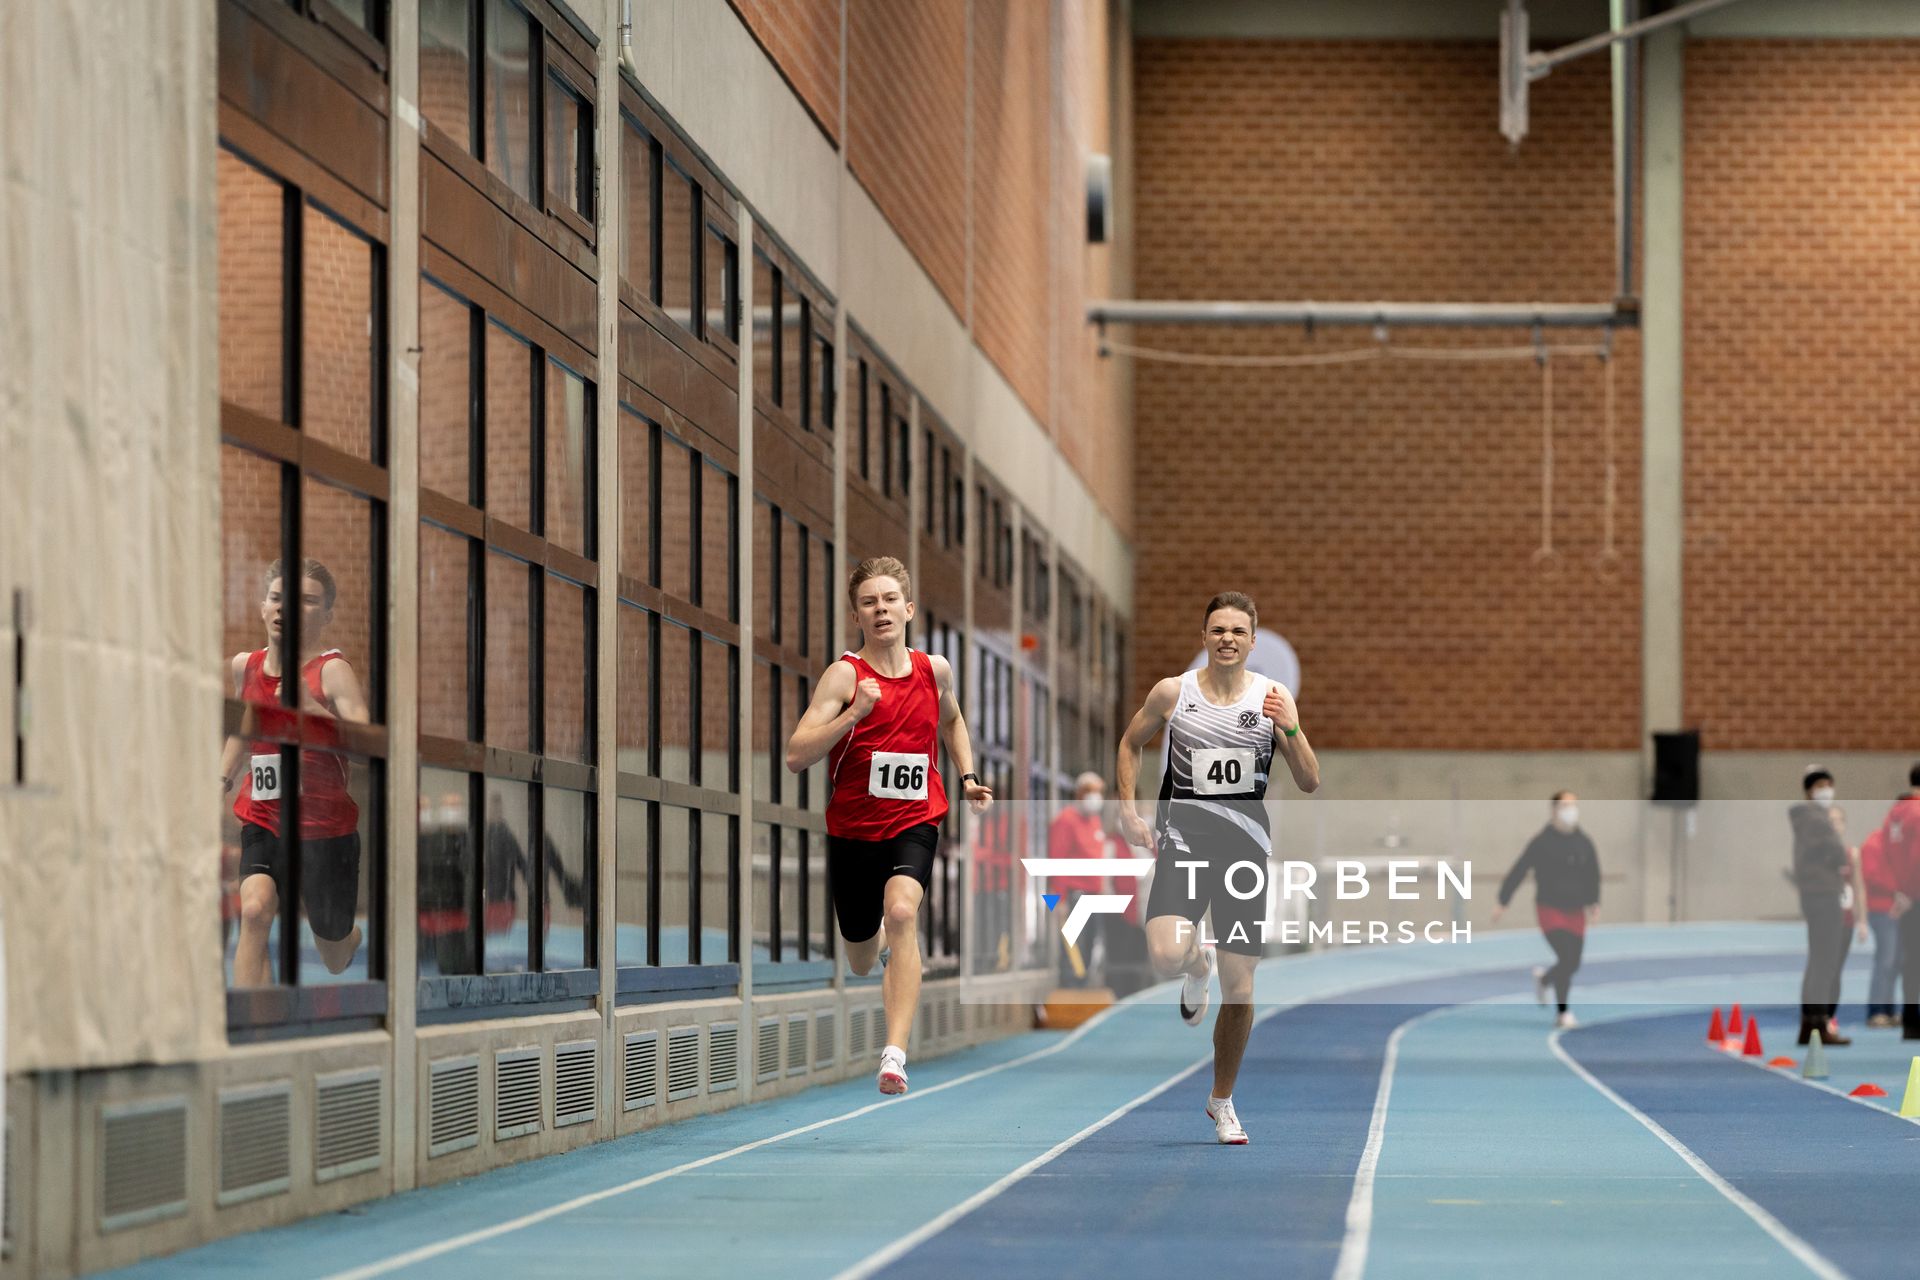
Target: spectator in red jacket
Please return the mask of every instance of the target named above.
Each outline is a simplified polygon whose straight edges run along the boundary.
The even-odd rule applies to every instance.
[[[1895,993],[1901,961],[1898,920],[1892,914],[1895,889],[1885,847],[1886,830],[1877,828],[1865,838],[1860,847],[1860,864],[1866,898],[1866,916],[1874,947],[1868,1002],[1868,1027],[1884,1028],[1896,1025]],[[1907,792],[1898,797],[1899,801],[1911,800],[1913,793]]]
[[[1903,1039],[1920,1041],[1920,911],[1913,908],[1920,899],[1920,796],[1909,795],[1894,806],[1883,825],[1883,854],[1893,895],[1888,913],[1898,921],[1901,970]],[[1915,764],[1909,774],[1909,786],[1920,792],[1920,764]]]
[[[1106,858],[1109,839],[1103,825],[1105,787],[1103,779],[1097,773],[1085,772],[1076,779],[1074,804],[1057,815],[1049,830],[1048,858]],[[1052,878],[1049,888],[1064,895],[1078,893],[1093,894],[1105,892],[1105,879],[1096,868],[1090,868],[1089,874]]]

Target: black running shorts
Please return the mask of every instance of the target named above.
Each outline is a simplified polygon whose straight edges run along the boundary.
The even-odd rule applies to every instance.
[[[1225,877],[1235,862],[1252,862],[1266,874],[1270,850],[1239,824],[1192,804],[1174,801],[1167,804],[1158,837],[1154,878],[1148,897],[1147,919],[1177,915],[1197,924],[1211,910],[1211,928],[1205,936],[1225,952],[1257,957],[1264,954],[1268,895],[1261,891],[1245,901],[1228,892]],[[1260,880],[1252,871],[1243,869],[1233,875],[1234,887],[1248,893]],[[1180,862],[1206,864],[1196,868],[1177,866]]]
[[[357,832],[336,837],[304,839],[300,845],[301,902],[316,938],[328,941],[346,939],[354,926],[359,899],[361,842]],[[262,827],[249,823],[242,823],[241,881],[254,874],[271,875],[278,891],[284,895],[288,881],[287,854],[280,837]]]
[[[849,941],[862,942],[874,937],[881,927],[886,884],[893,876],[910,876],[924,889],[929,885],[939,832],[934,822],[917,824],[885,840],[869,841],[829,835],[827,847],[829,887],[841,935]]]

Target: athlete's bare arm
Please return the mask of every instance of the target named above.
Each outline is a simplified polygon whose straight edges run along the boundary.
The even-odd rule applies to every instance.
[[[975,771],[970,738],[955,692],[951,666],[945,656],[929,655],[935,677],[940,707],[940,734],[950,759],[960,779]],[[974,813],[983,813],[992,805],[993,797],[990,789],[976,779],[962,782],[964,798]]]
[[[333,710],[320,707],[318,712],[334,716],[340,720],[356,724],[370,724],[370,714],[364,692],[350,663],[341,658],[327,662],[321,673],[322,690]],[[303,708],[312,713],[316,708],[306,704]]]
[[[236,735],[229,735],[223,746],[221,762],[221,774],[224,792],[233,790],[244,747],[242,739]],[[230,660],[230,673],[233,697],[239,698],[242,693],[248,654],[242,651]],[[249,707],[243,714],[243,725],[252,721],[253,713]]]
[[[1276,748],[1287,764],[1297,786],[1302,792],[1311,793],[1318,789],[1320,778],[1317,759],[1300,724],[1297,707],[1289,691],[1276,682],[1270,684],[1263,705],[1263,712],[1273,723]],[[1287,731],[1295,730],[1290,736]]]
[[[835,744],[876,706],[883,693],[876,679],[856,680],[856,673],[851,663],[841,660],[830,664],[816,685],[812,701],[800,720],[787,746],[786,765],[791,772],[800,773],[827,756]]]
[[[1150,825],[1137,813],[1135,792],[1141,752],[1165,727],[1177,703],[1180,685],[1179,677],[1162,679],[1154,686],[1145,702],[1135,715],[1121,739],[1117,753],[1115,786],[1119,799],[1119,817],[1123,838],[1134,847],[1151,850],[1156,846]]]

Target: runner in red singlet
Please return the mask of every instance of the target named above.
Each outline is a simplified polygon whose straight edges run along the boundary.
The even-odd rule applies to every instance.
[[[881,1093],[900,1094],[907,1091],[906,1052],[922,979],[916,923],[935,854],[940,822],[949,808],[937,764],[939,746],[944,743],[974,813],[984,813],[994,797],[972,771],[972,751],[947,659],[908,649],[905,629],[915,614],[908,571],[895,557],[875,557],[861,562],[850,576],[849,599],[865,644],[827,667],[787,747],[786,766],[796,774],[829,757],[831,778],[827,818],[830,891],[849,966],[856,975],[871,972],[884,943],[891,951],[882,984],[888,1031],[877,1078]]]
[[[236,654],[230,661],[231,686],[246,705],[246,741],[230,736],[222,756],[222,788],[231,792],[240,783],[233,811],[242,824],[240,882],[241,924],[234,965],[235,986],[269,985],[275,980],[267,946],[288,872],[288,851],[280,824],[282,743],[298,737],[298,716],[281,701],[281,639],[285,602],[280,561],[275,561],[266,572],[261,614],[268,638],[265,648]],[[325,750],[301,750],[299,771],[301,898],[321,956],[330,972],[341,973],[351,962],[362,938],[355,919],[358,902],[360,845],[358,808],[349,794],[345,757]],[[323,644],[337,592],[331,573],[317,560],[307,559],[303,566],[299,711],[308,717],[307,741],[330,745],[313,727],[314,720],[370,721],[365,697],[354,670],[339,650]]]

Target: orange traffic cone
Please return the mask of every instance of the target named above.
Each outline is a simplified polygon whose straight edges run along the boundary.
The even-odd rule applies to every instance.
[[[1778,1056],[1769,1060],[1767,1064],[1769,1068],[1792,1068],[1798,1065],[1791,1057],[1785,1056]]]
[[[1707,1035],[1707,1039],[1710,1045],[1717,1047],[1724,1041],[1726,1034],[1720,1009],[1716,1006],[1713,1011]]]
[[[1860,1084],[1850,1091],[1849,1097],[1874,1098],[1889,1096],[1884,1088],[1869,1082]]]
[[[1756,1058],[1764,1056],[1756,1018],[1747,1021],[1747,1032],[1742,1052],[1743,1056]]]

